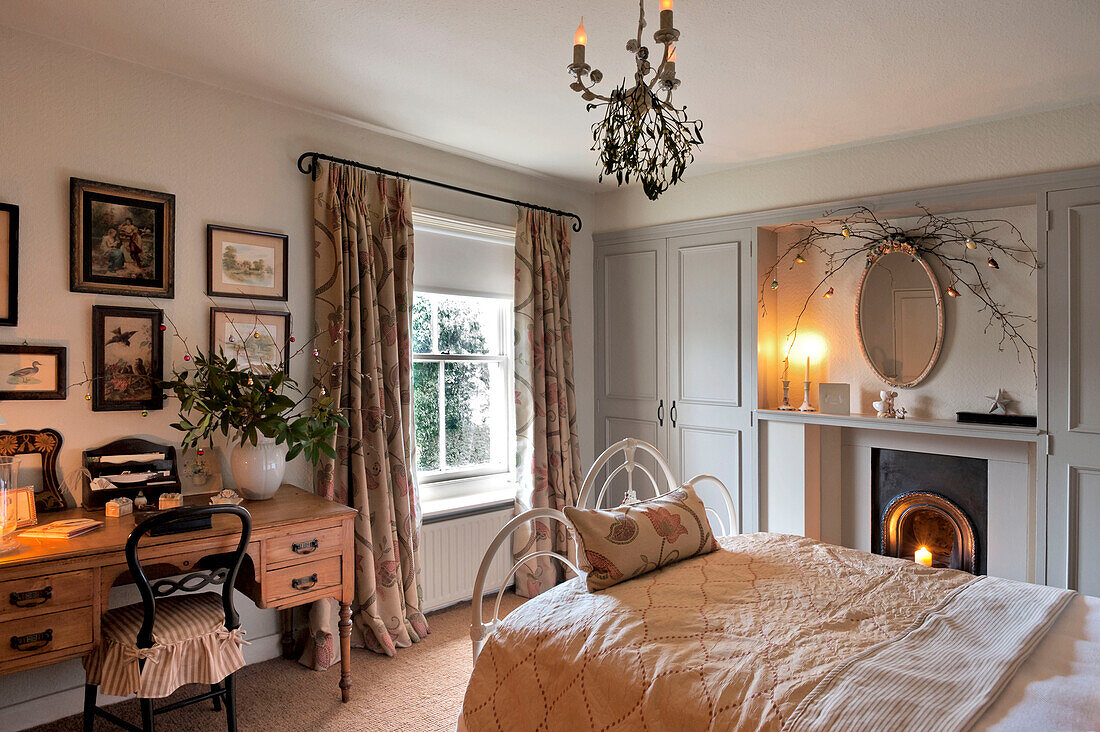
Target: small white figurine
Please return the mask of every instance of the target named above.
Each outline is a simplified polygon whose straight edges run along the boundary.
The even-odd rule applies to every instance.
[[[148,499],[145,497],[143,492],[139,492],[133,501],[133,508],[136,510],[141,510],[145,508],[148,503]]]
[[[998,388],[996,396],[985,396],[992,403],[988,413],[993,414],[1007,415],[1009,407],[1014,400],[1010,398],[1008,394],[1003,388]]]
[[[888,391],[884,390],[880,392],[880,400],[873,402],[872,406],[876,409],[876,416],[880,418],[897,418],[897,413],[894,406],[894,400],[899,394],[895,391]]]

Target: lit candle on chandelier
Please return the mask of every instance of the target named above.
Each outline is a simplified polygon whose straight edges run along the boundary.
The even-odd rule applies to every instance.
[[[926,547],[922,546],[915,552],[914,559],[918,564],[927,567],[932,567],[932,554]]]
[[[676,56],[677,51],[675,45],[669,45],[668,50],[666,68],[668,76],[673,77],[675,76]]]
[[[660,0],[660,31],[671,31],[673,28],[673,0]]]
[[[577,66],[585,65],[585,51],[587,40],[587,34],[584,26],[582,17],[581,21],[575,33],[574,40],[574,49],[573,64]]]

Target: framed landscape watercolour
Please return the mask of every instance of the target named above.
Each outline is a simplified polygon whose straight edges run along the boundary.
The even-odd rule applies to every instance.
[[[19,212],[18,206],[10,204],[0,203],[0,326],[17,326],[18,288],[18,246]]]
[[[171,298],[174,293],[174,195],[72,178],[70,182],[71,205],[70,286],[71,291],[122,295]]]
[[[211,308],[211,351],[216,353],[220,348],[228,358],[236,358],[240,369],[256,372],[265,372],[274,369],[289,369],[290,314],[286,312],[223,308]]]
[[[160,309],[102,306],[93,306],[93,356],[92,407],[94,411],[145,410],[160,410],[163,405],[162,389],[156,384],[162,379],[163,341],[161,327],[163,315]]]
[[[287,258],[288,254],[288,235],[213,225],[208,225],[208,251],[207,294],[213,296],[286,301],[288,286]]]
[[[67,388],[66,347],[11,345],[0,344],[0,400],[42,400],[65,399]]]

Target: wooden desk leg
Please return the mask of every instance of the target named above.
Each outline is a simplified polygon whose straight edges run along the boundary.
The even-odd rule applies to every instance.
[[[293,609],[289,608],[280,611],[282,618],[283,631],[281,640],[282,652],[282,657],[289,660],[293,657],[293,653],[295,642],[293,628]]]
[[[351,603],[340,602],[339,629],[341,656],[341,677],[339,685],[341,690],[343,703],[349,701],[351,684],[351,660],[350,656],[351,646]]]

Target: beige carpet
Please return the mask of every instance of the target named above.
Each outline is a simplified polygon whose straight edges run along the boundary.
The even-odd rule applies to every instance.
[[[469,602],[428,616],[432,634],[410,648],[400,649],[393,659],[360,649],[352,650],[352,699],[346,704],[339,702],[339,668],[322,673],[311,671],[294,662],[278,659],[248,666],[237,673],[238,727],[242,732],[276,730],[338,730],[342,732],[434,732],[438,730],[454,730],[472,665],[469,635]],[[157,717],[157,729],[185,732],[205,732],[224,728],[224,713],[215,713],[208,701]],[[109,707],[114,714],[140,725],[139,704],[132,700]],[[34,728],[35,732],[81,730],[79,715]],[[509,611],[523,602],[513,594],[508,592],[501,605]],[[96,730],[117,729],[100,718],[96,723]],[[180,697],[196,694],[201,687],[191,686],[184,689]]]

